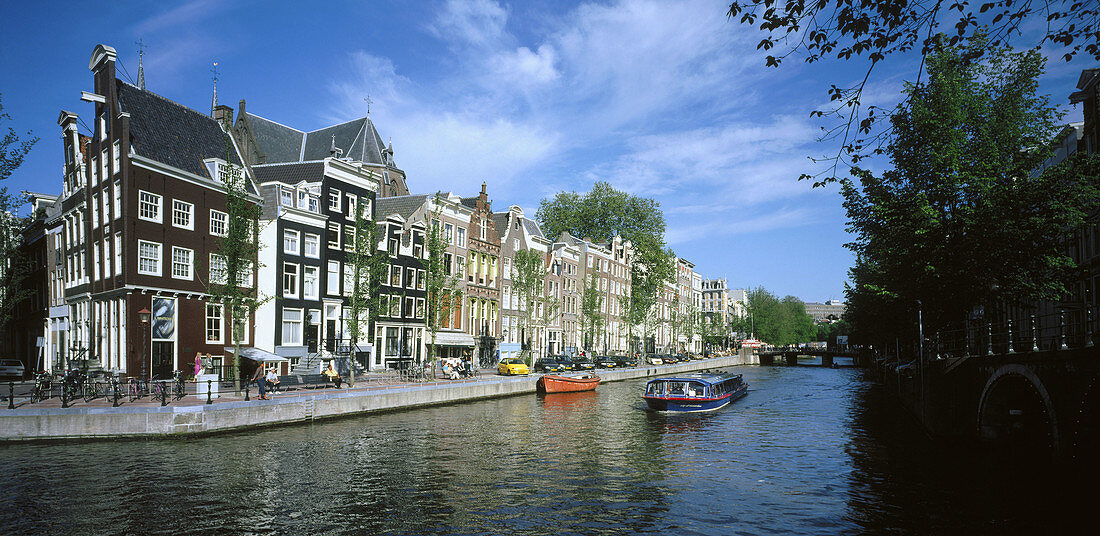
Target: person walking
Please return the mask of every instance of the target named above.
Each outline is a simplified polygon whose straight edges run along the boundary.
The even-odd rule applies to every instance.
[[[197,378],[203,371],[202,354],[196,351],[194,366],[194,376]]]
[[[265,386],[266,382],[265,373],[265,368],[262,363],[256,368],[251,380],[257,383],[260,400],[267,400]]]

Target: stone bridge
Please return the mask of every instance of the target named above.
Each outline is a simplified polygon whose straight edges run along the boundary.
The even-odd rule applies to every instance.
[[[1100,426],[1100,348],[1088,344],[1079,347],[947,358],[930,357],[921,371],[919,360],[898,366],[896,362],[881,362],[879,366],[888,387],[897,391],[903,403],[913,411],[933,435],[972,439],[1003,449],[1056,458],[1083,459],[1096,456]]]

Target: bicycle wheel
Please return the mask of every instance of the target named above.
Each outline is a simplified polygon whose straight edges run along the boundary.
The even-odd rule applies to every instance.
[[[185,388],[185,384],[182,379],[175,381],[175,399],[178,400],[182,399],[186,393]]]
[[[128,383],[128,396],[130,403],[140,397],[138,382],[136,379],[131,378]]]

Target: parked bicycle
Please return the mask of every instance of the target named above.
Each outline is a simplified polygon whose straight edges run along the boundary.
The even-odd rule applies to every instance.
[[[148,391],[148,381],[137,378],[131,377],[128,382],[127,390],[129,401],[132,402],[144,396]]]
[[[178,370],[174,372],[173,378],[174,382],[173,389],[174,400],[180,400],[186,395],[186,391],[184,379],[182,371]]]
[[[35,383],[31,398],[31,403],[35,403],[40,401],[44,401],[52,396],[52,390],[54,383],[50,373],[43,371],[35,375]]]

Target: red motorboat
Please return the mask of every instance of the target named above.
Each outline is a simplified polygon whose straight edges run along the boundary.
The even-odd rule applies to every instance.
[[[591,374],[581,374],[583,375],[571,376],[545,375],[539,378],[536,385],[538,393],[556,393],[586,391],[594,390],[600,381],[599,375]]]

